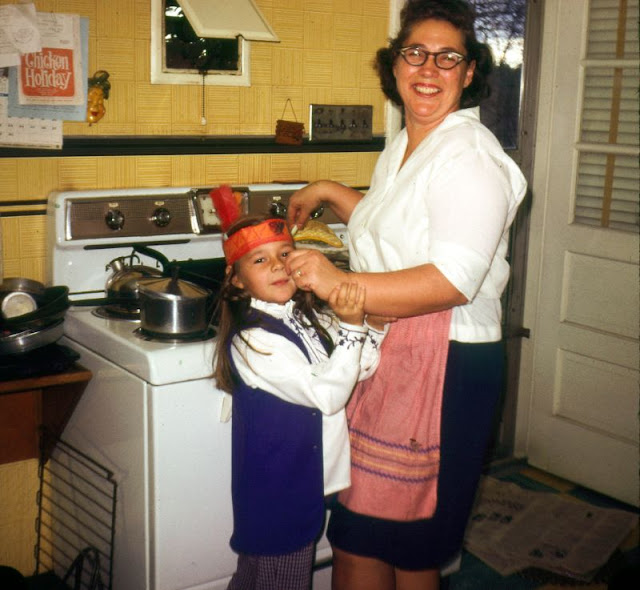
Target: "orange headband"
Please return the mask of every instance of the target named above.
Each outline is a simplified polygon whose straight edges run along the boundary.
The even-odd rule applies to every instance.
[[[223,243],[223,248],[227,264],[230,265],[252,250],[261,245],[272,242],[286,241],[293,243],[293,239],[287,227],[286,222],[282,219],[268,219],[256,225],[248,226],[235,232],[227,239]]]

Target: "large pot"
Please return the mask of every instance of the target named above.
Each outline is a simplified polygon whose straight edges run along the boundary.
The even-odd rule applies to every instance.
[[[139,280],[140,312],[141,329],[145,332],[165,337],[184,337],[205,334],[209,326],[209,300],[212,292],[193,283],[176,278],[178,273],[174,273],[171,278],[143,279]]]

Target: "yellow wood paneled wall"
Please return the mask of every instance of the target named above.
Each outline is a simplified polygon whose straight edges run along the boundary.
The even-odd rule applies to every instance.
[[[89,18],[89,74],[101,68],[109,72],[112,86],[104,119],[94,126],[78,122],[64,122],[64,135],[274,135],[276,120],[281,118],[287,97],[291,99],[298,120],[305,122],[310,103],[349,104],[373,104],[375,135],[384,133],[384,100],[371,64],[376,49],[386,43],[390,0],[256,0],[282,42],[251,44],[251,87],[205,87],[207,125],[200,125],[202,89],[199,85],[172,86],[150,84],[150,0],[34,0],[37,11],[79,14]],[[283,154],[138,157],[56,157],[54,151],[49,158],[0,158],[0,222],[2,226],[1,255],[4,261],[4,276],[20,276],[41,280],[45,278],[46,247],[45,202],[49,191],[100,188],[208,185],[224,182],[238,183],[304,180],[330,178],[354,185],[368,185],[377,153]],[[26,575],[32,574],[37,463],[3,465],[0,471],[0,564],[14,566]],[[0,4],[12,4],[18,0],[0,0]]]
[[[198,85],[151,85],[149,69],[151,0],[35,0],[37,11],[79,14],[89,18],[89,73],[102,69],[109,71],[112,86],[104,119],[92,126],[82,122],[64,122],[64,135],[273,135],[276,120],[282,117],[286,99],[290,97],[298,120],[305,121],[310,103],[349,104],[373,104],[375,135],[384,133],[384,99],[371,63],[376,49],[387,41],[388,0],[261,0],[257,2],[282,41],[278,43],[251,43],[252,86],[246,87],[205,86],[207,125],[201,126],[202,87]],[[266,182],[274,180],[311,180],[328,177],[350,184],[367,185],[377,156],[370,153],[348,154],[283,154],[150,157],[57,158],[53,152],[50,158],[0,158],[0,211],[3,239],[4,275],[44,279],[45,257],[44,201],[49,191],[95,188],[176,186],[230,182]],[[32,210],[40,215],[6,216],[18,207],[19,211]],[[11,4],[12,0],[0,0],[0,4]],[[285,118],[293,118],[289,110]]]

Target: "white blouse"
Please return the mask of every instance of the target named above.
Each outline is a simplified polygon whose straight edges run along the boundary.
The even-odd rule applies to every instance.
[[[506,260],[509,228],[526,191],[526,180],[516,164],[504,151],[495,137],[479,120],[479,108],[471,108],[452,113],[426,137],[401,167],[407,144],[407,133],[404,129],[383,152],[376,165],[369,190],[353,211],[348,224],[350,260],[353,270],[375,272],[392,271],[433,263],[454,286],[467,297],[470,303],[453,309],[449,339],[465,342],[491,342],[501,339],[501,295],[508,280],[509,266]]]
[[[356,326],[331,320],[331,316],[319,316],[336,346],[329,358],[314,328],[303,325],[293,313],[294,302],[290,301],[283,305],[252,299],[251,306],[281,320],[300,337],[311,359],[311,364],[298,346],[286,338],[261,328],[254,328],[242,332],[251,347],[240,336],[235,336],[231,350],[232,357],[241,378],[248,386],[262,389],[288,402],[317,408],[323,413],[323,454],[325,495],[330,494],[350,486],[350,451],[345,406],[357,381],[365,379],[375,371],[379,361],[379,349],[385,333],[366,326]]]

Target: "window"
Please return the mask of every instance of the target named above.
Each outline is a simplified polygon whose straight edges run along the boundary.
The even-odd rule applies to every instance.
[[[638,69],[640,64],[637,26],[639,14],[638,0],[591,0],[586,50],[582,65],[583,87],[580,136],[577,144],[578,160],[574,222],[633,232],[638,232],[639,222],[638,196],[640,188],[638,157],[640,150],[639,132]]]
[[[505,149],[518,149],[521,96],[521,80],[523,64],[525,28],[527,8],[527,0],[472,0],[477,15],[476,22],[476,32],[478,39],[490,46],[494,60],[494,70],[490,78],[491,96],[481,103],[481,120],[496,136]]]
[[[225,0],[151,0],[151,82],[162,84],[202,84],[240,86],[249,86],[250,40],[263,41],[278,41],[277,37],[252,0],[238,0],[232,4]]]
[[[230,39],[202,38],[197,35],[176,0],[165,0],[164,24],[164,66],[166,70],[197,72],[238,73],[240,64],[240,44],[239,39]]]

